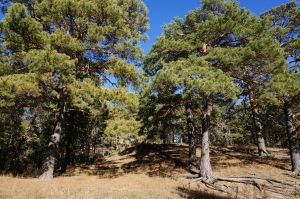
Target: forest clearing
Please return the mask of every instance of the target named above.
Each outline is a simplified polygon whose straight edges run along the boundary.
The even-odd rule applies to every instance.
[[[297,0],[248,1],[228,0],[191,0],[187,1],[175,0],[154,1],[150,0],[0,0],[0,198],[175,198],[251,198],[255,199],[300,198],[300,6]]]
[[[229,188],[228,193],[221,193],[208,188],[200,183],[193,183],[183,176],[191,174],[187,169],[188,161],[187,157],[188,153],[188,145],[174,145],[148,145],[143,147],[131,148],[120,154],[109,157],[104,160],[90,165],[82,164],[76,165],[67,170],[66,173],[56,178],[52,181],[44,181],[33,178],[17,178],[4,176],[0,177],[0,198],[34,198],[59,199],[68,198],[72,199],[95,198],[112,199],[131,198],[142,199],[151,198],[164,199],[197,198],[218,199],[243,198],[248,199],[269,198],[271,199],[300,198],[300,193],[289,196],[266,191],[261,191],[255,185],[232,184],[228,184]],[[249,176],[254,175],[289,181],[296,181],[300,186],[300,180],[290,175],[288,164],[289,158],[288,151],[284,149],[274,148],[267,149],[272,153],[278,156],[270,159],[257,159],[257,154],[253,156],[254,147],[242,147],[233,146],[229,147],[212,147],[212,164],[216,175],[227,176]]]

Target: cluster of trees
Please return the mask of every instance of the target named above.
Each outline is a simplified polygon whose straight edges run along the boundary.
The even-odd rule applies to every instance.
[[[88,162],[96,158],[100,151],[110,147],[118,148],[123,140],[138,142],[172,143],[175,135],[180,135],[189,145],[189,168],[198,167],[196,160],[196,145],[201,143],[201,161],[200,165],[201,177],[208,179],[213,177],[210,161],[210,144],[257,144],[259,157],[269,157],[267,146],[289,147],[292,161],[292,170],[295,175],[300,175],[299,113],[300,109],[300,9],[295,1],[274,8],[264,13],[259,17],[240,7],[236,1],[210,0],[203,0],[200,8],[190,12],[183,18],[176,18],[169,24],[164,26],[164,31],[148,54],[144,58],[139,43],[147,38],[145,34],[148,28],[147,9],[142,0],[2,0],[1,5],[5,16],[0,25],[0,170],[4,172],[21,172],[41,169],[41,178],[46,179],[53,178],[54,169],[64,172],[67,166],[77,161]]]
[[[290,147],[294,175],[299,175],[300,168],[299,153],[298,119],[296,115],[299,110],[299,92],[300,80],[299,76],[300,56],[300,10],[295,2],[291,2],[267,11],[259,17],[242,8],[234,1],[210,0],[204,0],[201,7],[187,14],[185,18],[178,18],[164,27],[164,32],[145,58],[143,67],[146,74],[150,76],[152,81],[143,92],[142,110],[144,129],[148,134],[161,132],[163,139],[168,139],[166,132],[188,133],[190,167],[196,166],[195,144],[201,134],[201,161],[200,165],[201,177],[209,179],[213,177],[209,156],[210,134],[213,134],[213,142],[256,144],[258,149],[258,155],[264,157],[269,155],[266,146],[278,145]]]
[[[138,96],[133,92],[143,80],[143,75],[134,67],[141,62],[142,52],[138,43],[145,38],[144,33],[148,28],[147,7],[139,0],[44,0],[40,1],[24,0],[2,2],[5,17],[1,22],[1,59],[0,74],[1,116],[0,161],[1,170],[21,171],[31,163],[32,168],[43,168],[41,178],[46,179],[52,178],[55,166],[58,162],[62,172],[74,157],[76,151],[84,155],[83,159],[89,159],[90,149],[96,150],[98,145],[114,145],[120,138],[135,137],[141,125],[136,117],[138,112]]]

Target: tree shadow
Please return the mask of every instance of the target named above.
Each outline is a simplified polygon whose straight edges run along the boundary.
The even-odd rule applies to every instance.
[[[232,197],[221,196],[211,193],[206,192],[202,190],[193,190],[186,188],[182,187],[178,187],[180,188],[177,188],[178,194],[180,197],[190,199],[232,199]]]
[[[63,176],[68,176],[77,175],[81,173],[84,173],[88,175],[96,175],[102,178],[116,178],[126,174],[146,174],[150,176],[171,177],[179,173],[188,172],[187,166],[188,164],[188,150],[186,146],[170,145],[164,145],[142,144],[135,147],[128,148],[120,153],[118,159],[111,159],[98,162],[91,165],[79,164],[73,167],[69,168]]]
[[[122,169],[127,173],[145,173],[151,176],[170,177],[174,175],[183,171],[187,172],[188,160],[187,162],[188,152],[186,146],[172,145],[163,145],[144,144],[137,146],[135,150],[136,152],[130,156],[135,159],[135,161],[129,162],[123,165],[122,164]]]
[[[242,166],[246,166],[255,164],[266,165],[278,168],[282,170],[289,171],[289,164],[286,163],[290,161],[289,155],[280,157],[280,158],[273,155],[272,157],[272,155],[268,157],[259,157],[256,151],[257,150],[250,147],[234,146],[224,148],[220,147],[216,148],[215,146],[211,152],[213,165],[215,165],[215,168],[233,167]],[[233,163],[232,164],[231,160],[237,160],[240,162]],[[279,152],[285,154],[286,152],[287,151],[283,150]]]
[[[102,178],[116,178],[126,174],[145,174],[151,177],[155,176],[164,177],[173,177],[183,173],[192,173],[188,168],[188,146],[172,144],[167,145],[151,144],[141,144],[122,151],[116,159],[112,158],[95,163],[91,165],[77,165],[68,169],[67,173],[63,176],[71,176],[80,173],[84,173],[88,175],[96,175]],[[237,167],[235,168],[246,167],[255,164],[267,165],[284,170],[289,170],[287,162],[290,159],[273,157],[263,158],[259,158],[255,153],[255,148],[234,146],[226,147],[214,147],[212,147],[211,154],[212,164],[215,169],[219,169],[231,167]],[[200,161],[198,157],[198,162]]]
[[[83,173],[87,175],[96,176],[94,175],[101,176],[101,178],[111,178],[120,176],[122,174],[119,170],[118,162],[114,161],[100,161],[102,162],[97,162],[92,165],[78,164],[74,166],[68,168],[67,171],[61,176],[74,176],[79,175]]]

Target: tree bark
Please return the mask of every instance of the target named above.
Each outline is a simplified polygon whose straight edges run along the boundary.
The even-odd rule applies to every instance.
[[[38,177],[41,179],[48,180],[53,179],[54,170],[55,166],[56,156],[58,153],[58,149],[61,138],[62,128],[62,123],[64,119],[64,117],[66,106],[65,97],[66,91],[66,87],[62,86],[61,85],[60,92],[60,96],[58,104],[58,108],[56,113],[55,116],[55,121],[54,126],[49,144],[48,145],[48,150],[46,153],[46,157],[43,164],[42,170],[43,174]]]
[[[266,147],[265,140],[264,138],[262,129],[263,129],[260,118],[259,118],[257,106],[255,102],[254,96],[253,89],[251,85],[248,85],[248,87],[249,97],[252,114],[253,124],[253,130],[256,136],[257,140],[258,153],[260,157],[267,156],[268,154]]]
[[[289,143],[290,157],[291,157],[292,169],[293,175],[300,176],[300,145],[297,135],[297,133],[293,124],[293,120],[294,116],[292,112],[291,106],[289,102],[286,102],[284,105],[284,109],[286,124],[286,130],[288,138]]]
[[[72,147],[74,140],[74,133],[75,131],[74,126],[75,125],[71,124],[75,119],[75,114],[70,113],[68,116],[67,122],[70,123],[69,127],[66,132],[65,136],[66,142],[64,158],[62,163],[61,170],[60,172],[62,173],[66,172],[68,164],[69,166],[71,162],[71,156],[73,145]]]
[[[206,179],[211,179],[213,178],[213,174],[210,161],[210,150],[209,146],[210,144],[209,137],[210,119],[212,111],[213,105],[212,98],[210,97],[206,97],[204,104],[204,109],[202,121],[202,143],[201,154],[200,173],[200,177]]]
[[[66,149],[65,150],[65,154],[61,169],[61,173],[62,173],[66,172],[68,164],[69,165],[70,165],[71,159],[71,148],[70,143],[67,143]]]
[[[197,167],[196,166],[196,151],[195,136],[194,119],[193,113],[192,111],[191,102],[187,102],[185,105],[185,109],[187,122],[188,133],[189,151],[189,168]]]

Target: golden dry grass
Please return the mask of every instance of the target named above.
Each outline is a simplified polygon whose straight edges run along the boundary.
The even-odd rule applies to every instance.
[[[149,176],[141,174],[131,174],[119,177],[120,178],[108,179],[101,179],[97,176],[85,176],[87,175],[68,177],[58,177],[51,181],[41,181],[37,179],[19,179],[7,177],[1,177],[0,184],[0,198],[40,198],[55,199],[72,198],[76,199],[95,198],[108,198],[106,199],[115,198],[176,198],[177,194],[173,192],[179,184],[171,179],[166,179],[158,177],[150,178]]]
[[[256,187],[249,185],[236,184],[230,188],[230,194],[225,194],[210,190],[200,183],[190,183],[190,180],[182,178],[175,178],[180,175],[189,173],[186,169],[188,153],[187,146],[173,145],[145,145],[140,147],[128,149],[121,154],[108,158],[104,161],[96,163],[92,165],[77,165],[68,169],[64,175],[57,177],[51,181],[43,181],[32,178],[0,177],[0,198],[14,198],[18,199],[29,198],[34,198],[38,199],[43,198],[70,198],[79,199],[88,198],[105,198],[109,199],[120,198],[159,198],[164,199],[191,198],[210,199],[215,198],[219,199],[236,198],[254,199],[259,198],[299,198],[299,196],[285,196],[272,194],[268,192],[261,192]],[[254,154],[255,148],[251,147],[233,147],[213,147],[212,152],[212,164],[216,175],[220,176],[239,175],[248,175],[255,174],[261,176],[268,176],[276,179],[297,180],[289,176],[290,161],[288,155],[288,151],[283,149],[270,148],[271,153],[277,156],[270,158],[259,158]],[[196,152],[200,155],[200,150]]]

